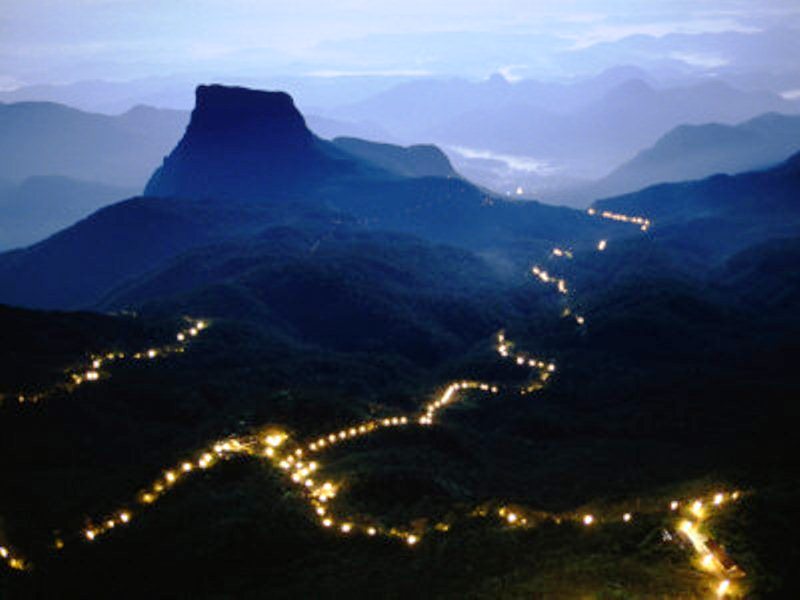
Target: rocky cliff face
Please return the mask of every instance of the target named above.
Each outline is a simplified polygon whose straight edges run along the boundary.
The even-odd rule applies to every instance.
[[[197,87],[196,105],[183,138],[151,178],[145,190],[146,196],[204,198],[273,198],[300,191],[335,175],[341,175],[354,168],[351,163],[331,150],[311,133],[289,95],[281,92],[269,92],[215,85]]]

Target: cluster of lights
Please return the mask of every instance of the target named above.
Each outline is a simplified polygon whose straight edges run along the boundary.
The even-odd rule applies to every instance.
[[[571,250],[554,247],[551,252],[552,256],[563,258],[571,259],[573,258],[573,254]]]
[[[543,283],[554,286],[558,292],[565,296],[569,294],[569,289],[566,280],[562,278],[554,277],[545,270],[537,265],[531,267],[531,274]],[[585,324],[585,317],[578,314],[574,314],[570,308],[566,306],[561,316],[574,318],[577,325],[582,326]],[[561,255],[555,252],[565,252],[555,247],[552,254]]]
[[[736,592],[730,578],[740,578],[745,575],[738,566],[730,558],[721,546],[703,531],[703,523],[710,512],[729,502],[738,500],[741,496],[737,490],[731,493],[719,492],[707,499],[697,498],[686,502],[672,501],[669,507],[672,512],[683,510],[685,517],[677,523],[675,535],[694,551],[696,558],[696,564],[713,577],[713,587],[716,594],[720,598],[732,595]]]
[[[554,285],[559,293],[566,295],[568,292],[567,284],[564,279],[555,277],[551,275],[545,270],[538,266],[534,266],[531,270],[532,274],[544,283]]]
[[[8,548],[4,546],[0,545],[0,564],[5,563],[10,568],[16,570],[25,570],[28,565],[21,557],[17,555]]]
[[[538,374],[538,380],[528,384],[519,391],[523,395],[537,391],[543,387],[542,386],[556,370],[556,364],[551,361],[546,361],[523,352],[513,352],[514,343],[506,339],[504,332],[500,331],[496,337],[496,350],[501,357],[511,360],[518,366],[526,367],[537,370]]]
[[[667,514],[684,511],[687,515],[677,523],[674,534],[696,553],[696,562],[699,567],[713,576],[712,588],[717,597],[722,598],[739,593],[730,579],[744,576],[743,572],[725,553],[723,549],[701,530],[702,521],[707,517],[710,511],[721,508],[725,504],[736,501],[742,496],[740,492],[717,492],[707,498],[697,498],[686,500],[673,500],[662,509],[650,510],[654,513],[663,512]],[[508,527],[521,528],[534,526],[544,520],[548,520],[557,524],[568,522],[578,523],[587,528],[595,527],[602,523],[618,523],[631,524],[634,520],[634,514],[630,512],[611,514],[601,518],[595,513],[548,513],[540,511],[532,512],[520,506],[502,506],[496,511],[499,517]],[[475,516],[487,516],[488,510],[479,509],[471,513]]]
[[[605,219],[613,220],[619,222],[629,223],[637,225],[642,231],[646,231],[653,224],[649,219],[639,216],[632,216],[616,213],[609,211],[599,211],[594,208],[588,208],[587,213],[591,216],[598,216]]]
[[[17,394],[17,400],[18,404],[35,403],[59,391],[71,392],[77,387],[87,383],[93,383],[110,376],[107,371],[103,371],[103,367],[107,367],[113,363],[118,363],[127,359],[136,361],[153,359],[184,352],[188,343],[208,327],[207,322],[200,320],[191,322],[176,334],[176,342],[161,347],[144,350],[130,355],[120,352],[112,352],[92,355],[86,364],[68,372],[66,382],[58,384],[47,390],[31,394]]]

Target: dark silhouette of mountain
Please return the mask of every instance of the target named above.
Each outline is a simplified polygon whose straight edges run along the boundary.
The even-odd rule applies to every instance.
[[[514,289],[525,282],[506,279],[482,259],[467,251],[429,243],[406,235],[364,231],[345,225],[315,231],[286,227],[270,228],[248,240],[226,242],[193,250],[112,292],[103,302],[104,308],[117,309],[135,306],[146,313],[169,314],[202,314],[212,318],[236,318],[283,338],[344,352],[363,351],[396,352],[415,362],[429,363],[441,360],[458,348],[488,337],[508,318],[537,313],[537,304],[547,305],[549,297],[530,287],[523,293]],[[499,299],[497,293],[500,289],[507,291]]]
[[[189,249],[211,243],[254,235],[271,225],[313,225],[349,219],[366,229],[398,231],[483,252],[495,249],[497,264],[530,260],[530,251],[541,251],[557,241],[613,236],[613,226],[576,211],[545,206],[532,202],[510,202],[495,198],[465,181],[451,177],[403,177],[344,151],[338,145],[318,139],[309,131],[287,95],[218,86],[198,87],[198,103],[183,139],[151,179],[146,191],[154,197],[137,198],[108,207],[33,247],[0,256],[0,301],[44,308],[92,306],[112,289],[161,265]],[[421,168],[415,161],[420,152],[379,148],[382,162],[402,169]],[[355,142],[374,156],[377,148]]]
[[[130,188],[141,189],[161,158],[179,138],[186,124],[186,112],[137,107],[119,116],[94,114],[47,102],[23,102],[15,104],[0,104],[0,155],[4,156],[0,164],[0,177],[19,182],[31,176],[42,175],[56,175]]]
[[[333,140],[334,144],[346,152],[376,165],[388,171],[407,177],[458,177],[446,155],[438,148],[432,145],[417,145],[406,147],[374,142],[348,137],[338,137]]]
[[[185,135],[151,178],[145,189],[145,195],[162,197],[227,198],[252,198],[281,197],[288,193],[301,193],[318,186],[328,179],[356,174],[358,165],[331,145],[315,137],[308,129],[303,118],[287,94],[211,85],[197,87],[195,108]]]
[[[800,149],[800,116],[794,116],[769,113],[734,126],[715,123],[704,125],[681,125],[660,138],[652,147],[642,151],[631,160],[616,169],[607,176],[589,187],[589,191],[595,198],[633,191],[657,183],[693,180],[719,173],[733,174],[767,167],[782,161]]]
[[[774,239],[752,246],[733,256],[719,269],[714,273],[714,281],[730,294],[738,298],[742,306],[754,311],[758,311],[776,320],[790,318],[795,320],[797,307],[800,300],[800,271],[797,267],[800,262],[800,237]]]
[[[645,214],[656,223],[651,236],[661,244],[671,247],[695,263],[701,263],[710,268],[749,246],[774,238],[800,236],[800,204],[797,199],[800,188],[800,154],[796,154],[782,164],[767,170],[743,173],[735,175],[717,175],[697,181],[656,185],[634,193],[601,200],[594,204],[595,209],[630,214]]]
[[[597,201],[594,205],[595,209],[630,214],[646,214],[661,225],[723,215],[738,215],[745,218],[760,217],[777,220],[791,218],[800,211],[797,194],[800,177],[800,153],[794,155],[779,165],[766,170],[729,175],[718,174],[701,180],[652,186],[640,191]]]
[[[27,179],[20,184],[10,186],[6,189],[0,189],[0,249],[8,249],[30,245],[72,224],[100,208],[120,199],[135,194],[135,190],[116,187],[97,183],[81,181],[59,176],[35,176]]]

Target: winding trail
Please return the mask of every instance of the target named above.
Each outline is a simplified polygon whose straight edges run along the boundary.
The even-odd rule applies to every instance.
[[[501,388],[486,382],[462,380],[451,382],[435,399],[424,404],[418,412],[398,414],[351,424],[304,441],[293,440],[282,430],[270,429],[247,435],[218,440],[185,460],[165,470],[128,503],[105,515],[91,520],[83,530],[55,541],[55,549],[61,549],[68,543],[95,542],[116,528],[127,526],[142,512],[194,474],[206,471],[234,457],[244,456],[269,462],[285,475],[287,484],[295,487],[321,527],[338,531],[343,535],[383,536],[397,539],[409,546],[415,546],[432,530],[443,532],[449,529],[449,523],[386,526],[377,519],[350,516],[335,503],[340,487],[332,481],[321,479],[322,459],[328,451],[357,439],[377,435],[388,429],[435,426],[445,409],[472,395],[498,395]],[[740,491],[718,491],[708,496],[672,500],[668,505],[648,509],[650,513],[661,512],[675,516],[674,529],[662,531],[664,541],[674,541],[693,553],[693,562],[708,574],[715,597],[731,597],[739,593],[730,578],[744,576],[724,550],[705,533],[703,523],[710,515],[742,497]],[[70,373],[68,381],[33,396],[19,395],[19,403],[38,401],[57,391],[71,392],[79,385],[100,380],[111,375],[104,368],[123,360],[147,360],[185,351],[189,342],[209,325],[203,321],[192,321],[176,335],[176,343],[159,348],[153,348],[128,356],[115,353],[93,356],[88,363]],[[626,510],[607,514],[565,512],[555,513],[492,502],[476,507],[470,514],[476,517],[494,516],[511,528],[534,527],[547,519],[556,523],[572,521],[589,528],[612,522],[632,523],[639,515]],[[528,384],[515,392],[525,395],[540,390],[557,370],[555,363],[516,349],[501,331],[495,338],[495,349],[500,357],[532,370]],[[534,278],[569,299],[571,292],[567,281],[536,265],[530,270]],[[645,218],[589,209],[588,215],[634,225],[645,233],[651,226],[651,221]],[[26,570],[32,565],[9,547],[0,546],[0,559],[11,569]],[[573,318],[579,327],[586,326],[586,319],[567,304],[561,316]],[[553,248],[551,257],[569,260],[574,257],[570,249]],[[599,252],[605,251],[608,241],[600,240],[595,248]]]

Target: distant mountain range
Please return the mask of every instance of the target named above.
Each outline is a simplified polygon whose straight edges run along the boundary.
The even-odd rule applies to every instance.
[[[783,161],[800,149],[800,116],[769,113],[736,125],[726,125],[718,123],[699,125],[681,125],[660,138],[653,146],[640,152],[631,160],[625,163],[597,182],[570,194],[574,197],[580,195],[589,200],[631,192],[657,183],[693,180],[720,173],[731,174],[765,168]]]
[[[598,201],[594,205],[595,210],[646,215],[657,224],[652,237],[666,248],[671,248],[684,255],[687,261],[702,263],[709,267],[752,245],[774,238],[800,237],[800,203],[797,198],[800,187],[800,152],[779,165],[770,169],[733,175],[717,175],[697,181],[655,185],[637,192]]]
[[[60,176],[33,176],[18,184],[0,188],[0,250],[26,246],[41,240],[87,216],[96,210],[119,199],[136,195],[138,189],[129,189],[97,183],[80,181]]]
[[[62,105],[42,102],[25,102],[0,106],[0,178],[19,182],[31,176],[55,175],[128,188],[141,188],[158,163],[180,137],[186,125],[188,115],[182,111],[175,111],[139,106],[115,117],[85,112]]]
[[[393,135],[450,146],[465,147],[571,166],[572,176],[596,177],[617,166],[676,126],[711,122],[734,123],[771,111],[789,113],[800,111],[799,102],[786,100],[774,93],[741,91],[720,81],[707,81],[681,87],[657,88],[630,69],[618,69],[595,78],[570,85],[540,84],[525,81],[513,84],[498,76],[482,83],[459,81],[423,81],[403,84],[367,100],[332,111],[331,115],[352,120],[366,120],[379,123]]]

